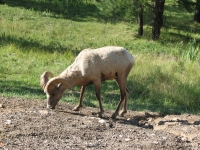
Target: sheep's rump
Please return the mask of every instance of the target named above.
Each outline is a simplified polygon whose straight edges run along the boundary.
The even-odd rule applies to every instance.
[[[86,49],[81,52],[76,59],[75,62],[78,63],[83,76],[89,76],[93,75],[95,79],[97,76],[101,76],[102,80],[113,79],[117,77],[117,75],[123,74],[124,72],[127,76],[133,66],[134,62],[134,60],[131,54],[124,48],[122,47],[109,46],[105,47],[96,49]]]

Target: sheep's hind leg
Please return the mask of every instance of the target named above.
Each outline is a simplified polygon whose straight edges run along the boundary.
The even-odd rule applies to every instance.
[[[79,110],[82,106],[83,96],[86,88],[87,87],[83,86],[81,87],[81,91],[78,105],[73,108],[73,111],[79,111]]]
[[[126,88],[126,92],[125,90],[126,93],[123,105],[123,109],[120,111],[119,115],[123,117],[126,112],[127,114],[127,104],[129,93],[129,91],[127,87]]]
[[[97,82],[94,82],[95,90],[96,94],[96,98],[97,98],[99,104],[99,108],[98,117],[102,117],[102,115],[104,111],[104,110],[102,106],[101,97],[101,81]]]
[[[118,80],[116,80],[117,83],[120,89],[120,100],[118,104],[117,108],[115,112],[115,113],[110,117],[114,119],[119,115],[119,109],[120,109],[122,102],[126,100],[126,93],[125,89],[126,91],[126,86]],[[126,112],[126,102],[124,102],[124,108],[122,112],[123,113],[120,113],[121,114],[127,113]]]

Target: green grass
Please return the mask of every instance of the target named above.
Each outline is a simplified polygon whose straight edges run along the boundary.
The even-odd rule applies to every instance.
[[[137,37],[137,24],[133,24],[125,22],[107,22],[101,21],[93,11],[96,11],[94,3],[88,3],[84,2],[80,9],[76,4],[72,6],[66,11],[63,6],[62,10],[59,1],[48,1],[49,5],[45,5],[45,0],[38,0],[26,1],[20,0],[18,1],[4,0],[5,4],[0,6],[0,89],[0,94],[9,97],[23,97],[31,99],[38,98],[45,99],[45,95],[39,85],[40,76],[44,71],[49,70],[56,76],[72,63],[77,54],[82,50],[89,47],[94,48],[102,47],[108,45],[115,45],[122,46],[128,49],[135,58],[135,65],[128,78],[128,86],[130,91],[128,108],[131,110],[145,110],[156,111],[164,113],[191,113],[200,114],[200,58],[199,48],[200,34],[200,25],[192,22],[192,15],[177,7],[170,7],[173,3],[167,3],[165,12],[166,20],[166,26],[162,29],[160,38],[157,42],[150,41],[151,33],[151,28],[148,23],[144,24],[144,37]],[[102,92],[102,99],[104,107],[108,109],[115,109],[119,99],[119,90],[113,81],[108,81],[103,83]],[[93,86],[89,86],[84,97],[84,105],[98,107],[98,104],[94,92]],[[72,91],[67,90],[61,100],[72,103],[77,103],[79,96],[79,87],[75,87]],[[90,8],[91,11],[86,12],[84,8]],[[70,8],[76,8],[76,11]]]

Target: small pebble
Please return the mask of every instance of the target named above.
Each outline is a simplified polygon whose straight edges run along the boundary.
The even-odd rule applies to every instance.
[[[4,105],[2,104],[0,104],[0,108],[4,108]]]
[[[100,118],[99,123],[103,123],[102,124],[107,122],[103,119],[101,119]]]
[[[40,115],[47,115],[48,114],[48,110],[41,110],[39,111]]]
[[[131,140],[130,138],[125,138],[126,143],[127,142]]]
[[[11,120],[6,120],[6,124],[11,124]]]

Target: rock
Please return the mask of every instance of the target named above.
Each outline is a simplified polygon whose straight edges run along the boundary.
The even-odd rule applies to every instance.
[[[90,142],[85,144],[87,145],[85,146],[89,147],[93,147],[93,143]]]
[[[127,121],[132,125],[137,125],[138,127],[139,123],[138,121],[134,119],[128,118]]]
[[[187,137],[185,136],[181,137],[181,139],[182,141],[189,142]]]
[[[6,120],[6,124],[11,124],[11,120]]]
[[[103,119],[100,119],[99,122],[100,123],[104,124],[105,123],[107,122]]]
[[[76,127],[76,124],[72,124],[72,127]]]
[[[47,115],[48,114],[48,110],[39,110],[40,115]]]
[[[153,120],[153,118],[148,118],[148,122],[152,122]]]
[[[196,125],[200,125],[200,121],[196,121],[192,124]]]
[[[172,121],[174,122],[178,122],[180,120],[177,118],[173,118]]]
[[[125,138],[126,143],[127,142],[131,140],[130,138]]]
[[[0,108],[5,108],[3,104],[0,104]]]
[[[151,124],[147,123],[141,127],[148,129],[153,129],[153,126]]]
[[[0,142],[0,147],[4,147],[6,145],[4,143]]]
[[[164,125],[165,123],[165,121],[160,121],[159,120],[158,125]]]

